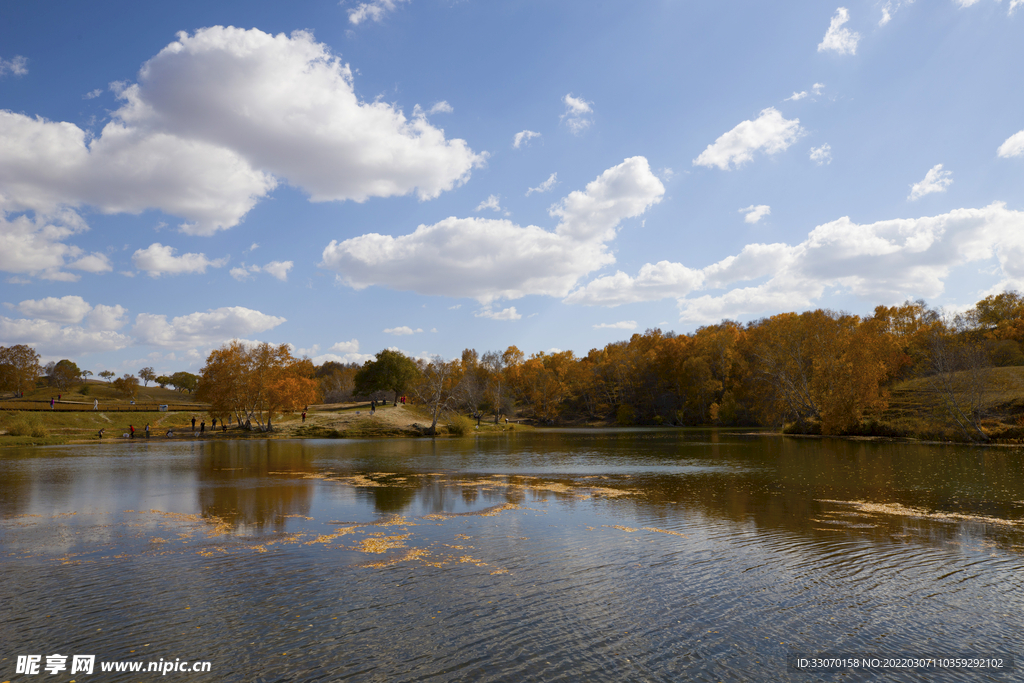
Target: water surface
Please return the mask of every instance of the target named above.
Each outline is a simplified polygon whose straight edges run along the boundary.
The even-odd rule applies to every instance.
[[[813,674],[789,669],[788,657],[826,653],[889,656],[1019,655],[1024,637],[1024,454],[1021,450],[745,436],[711,431],[562,431],[450,440],[195,442],[54,447],[3,451],[0,473],[0,680],[37,680],[14,673],[17,655],[95,654],[98,661],[206,660],[211,674],[167,674],[222,681],[490,681],[867,680],[881,675],[852,671]],[[1021,674],[962,670],[885,672],[886,680],[1013,680]],[[155,680],[159,674],[95,673],[94,680]],[[66,672],[45,678],[70,681]]]

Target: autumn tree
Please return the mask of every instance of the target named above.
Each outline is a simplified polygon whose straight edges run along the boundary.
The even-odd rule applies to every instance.
[[[429,361],[420,360],[418,364],[418,376],[415,383],[415,393],[419,401],[431,411],[432,421],[429,433],[435,435],[437,422],[442,414],[454,409],[459,397],[461,373],[462,367],[460,361],[446,361],[439,356],[435,356]]]
[[[67,359],[63,359],[55,364],[49,375],[51,384],[62,391],[67,391],[70,387],[81,379],[81,371],[73,361]]]
[[[165,388],[171,384],[171,377],[164,375],[159,375],[154,380],[160,388]]]
[[[138,392],[139,386],[139,382],[138,378],[130,374],[126,373],[121,377],[114,380],[113,385],[116,391],[124,397],[128,399],[134,399]]]
[[[989,437],[981,427],[987,395],[991,388],[986,371],[990,364],[984,350],[967,332],[972,322],[965,316],[956,316],[946,323],[932,330],[929,340],[928,356],[929,366],[926,380],[943,414],[967,439],[975,441],[988,441]]]
[[[139,371],[138,376],[144,383],[144,386],[148,387],[148,382],[156,379],[157,375],[152,367],[145,367]]]
[[[399,396],[404,393],[417,377],[419,370],[415,362],[398,350],[386,349],[377,353],[374,360],[366,362],[354,376],[355,394],[366,397],[377,391],[387,391],[394,392],[394,405],[397,405]]]
[[[109,383],[117,374],[109,370],[99,371],[98,376],[103,378]]]
[[[39,363],[39,356],[32,347],[25,345],[16,345],[9,347],[0,347],[0,390],[20,392],[33,386],[41,371]]]
[[[173,373],[170,378],[170,385],[180,392],[188,392],[190,395],[198,389],[200,376],[183,371]]]
[[[196,398],[210,404],[210,413],[214,415],[233,415],[240,425],[255,422],[258,429],[271,430],[274,413],[293,411],[318,399],[319,385],[313,377],[314,368],[307,359],[295,360],[286,344],[276,346],[266,343],[249,346],[236,340],[211,352],[201,373]]]

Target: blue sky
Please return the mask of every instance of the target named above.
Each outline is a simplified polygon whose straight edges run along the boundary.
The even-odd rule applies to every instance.
[[[290,344],[316,360],[361,361],[383,348],[454,357],[464,348],[586,351],[651,327],[687,332],[725,318],[747,321],[783,311],[827,307],[868,315],[875,305],[920,298],[954,312],[1005,288],[1024,288],[1024,95],[1024,0],[899,0],[833,3],[378,0],[359,2],[18,3],[0,2],[0,344],[30,343],[49,361],[69,356],[85,369],[199,371],[209,350],[233,338]]]

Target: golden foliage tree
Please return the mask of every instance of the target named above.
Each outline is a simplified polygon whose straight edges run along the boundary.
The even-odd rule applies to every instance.
[[[210,413],[215,416],[232,415],[239,424],[254,425],[264,431],[272,429],[273,414],[294,411],[319,399],[319,384],[312,376],[314,367],[307,359],[298,360],[293,357],[287,344],[276,346],[266,343],[248,346],[235,339],[228,344],[211,352],[201,373],[196,399],[210,403]]]

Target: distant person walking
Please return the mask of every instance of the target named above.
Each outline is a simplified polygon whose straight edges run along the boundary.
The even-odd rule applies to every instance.
[[[150,425],[147,423],[145,427],[145,431],[146,439],[150,439]]]
[[[130,438],[134,439],[135,431],[133,425],[131,425],[129,426],[130,434]]]
[[[94,399],[94,411],[98,410],[98,399]]]
[[[215,431],[217,424],[217,418],[213,418],[212,423],[212,429]]]
[[[204,419],[201,423],[200,428],[200,434],[205,433],[205,421]]]
[[[50,400],[50,405],[52,411],[54,408],[54,400],[52,396]]]
[[[195,431],[196,418],[193,416],[191,420],[191,422],[192,430]]]
[[[104,428],[101,428],[98,432],[98,438],[102,439],[103,437],[104,432]]]
[[[304,410],[301,415],[301,419],[302,423],[304,423],[306,419],[306,413]]]

